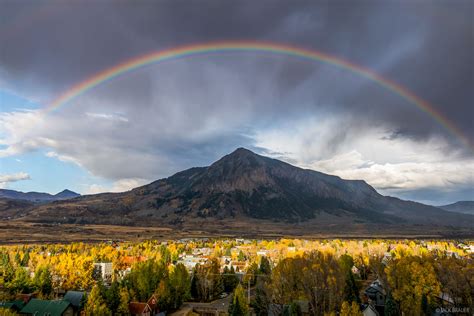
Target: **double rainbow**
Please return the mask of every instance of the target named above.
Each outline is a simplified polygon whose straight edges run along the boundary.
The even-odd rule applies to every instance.
[[[391,91],[428,114],[443,126],[452,134],[474,151],[474,147],[470,141],[449,119],[445,117],[431,105],[406,88],[368,69],[345,60],[322,52],[292,46],[269,42],[245,41],[221,41],[183,46],[154,52],[134,58],[102,71],[75,85],[60,96],[47,106],[45,110],[46,113],[54,111],[80,96],[100,85],[126,73],[148,65],[192,56],[230,52],[252,52],[285,55],[298,58],[325,63],[349,71],[374,82]]]

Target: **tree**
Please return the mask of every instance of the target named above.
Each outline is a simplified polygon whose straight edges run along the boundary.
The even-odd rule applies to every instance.
[[[52,282],[52,278],[49,267],[47,266],[40,266],[36,271],[33,281],[33,284],[35,288],[39,291],[41,297],[47,299],[51,294],[53,289]]]
[[[198,299],[202,301],[207,301],[211,300],[216,297],[223,292],[224,288],[222,277],[220,273],[220,268],[219,261],[215,258],[202,265],[196,265],[195,269],[194,278],[193,282],[195,282],[192,287],[194,292],[193,297]]]
[[[172,304],[172,309],[178,309],[186,299],[190,298],[190,289],[191,285],[189,273],[184,265],[180,263],[176,265],[170,274],[169,279],[170,286],[173,299]]]
[[[105,301],[101,294],[101,291],[98,285],[95,285],[92,289],[89,295],[86,303],[84,309],[86,315],[95,316],[104,316],[113,315],[107,306]]]
[[[120,287],[118,282],[117,281],[113,281],[111,285],[108,289],[105,289],[105,297],[107,306],[109,307],[112,313],[112,314],[116,314],[118,308],[120,304]]]
[[[398,307],[392,296],[390,292],[386,295],[385,304],[384,315],[387,316],[399,316]]]
[[[240,250],[238,256],[238,261],[243,261],[245,260],[245,256],[243,252],[241,251],[243,250]]]
[[[346,301],[344,301],[341,308],[340,316],[361,316],[363,315],[361,311],[360,310],[359,304],[353,301],[350,303]]]
[[[129,309],[130,297],[128,289],[126,287],[122,287],[119,292],[120,300],[120,302],[117,308],[117,315],[122,316],[129,315]]]
[[[245,293],[245,291],[243,287],[239,284],[235,289],[233,293],[232,300],[232,302],[229,306],[229,315],[232,316],[244,316],[248,315],[248,306],[246,302]]]
[[[15,270],[15,274],[13,279],[10,283],[9,286],[10,292],[14,294],[19,293],[29,293],[31,290],[31,281],[29,277],[28,273],[25,268],[21,267],[19,267]]]
[[[28,266],[30,255],[29,256],[29,251],[26,251],[21,261],[21,266],[26,267]]]
[[[162,279],[168,279],[168,269],[162,262],[158,262],[152,259],[146,261],[139,263],[133,267],[132,271],[127,277],[127,281],[137,297],[135,298],[140,301],[147,301],[152,294],[154,293]]]
[[[173,299],[169,283],[168,281],[163,279],[164,280],[161,280],[155,293],[158,300],[157,304],[160,310],[163,311],[168,311],[172,309],[173,307]]]
[[[426,257],[409,256],[405,256],[390,262],[387,268],[387,277],[393,297],[400,307],[402,313],[409,315],[421,315],[422,311],[422,298],[424,294],[429,305],[440,291],[440,285],[430,259]]]
[[[303,299],[308,300],[312,314],[324,315],[322,314],[336,310],[340,307],[343,290],[344,279],[340,277],[340,266],[333,255],[316,251],[305,254],[304,257],[299,256],[283,259],[272,271],[272,275],[270,287],[271,289],[272,302],[282,310],[284,305],[298,300]]]
[[[226,266],[225,265],[223,273],[223,277],[224,291],[228,293],[232,292],[239,283],[239,279],[236,274],[234,269],[232,265],[230,269]]]
[[[439,280],[442,291],[450,296],[456,306],[468,306],[474,310],[474,297],[473,293],[474,285],[474,259],[447,257],[442,257],[437,259],[434,265],[437,276]]]
[[[271,272],[271,266],[269,261],[267,257],[266,256],[262,256],[260,261],[259,272],[262,274],[269,275]]]
[[[267,282],[259,279],[256,286],[255,293],[255,298],[253,302],[252,301],[252,306],[257,316],[267,316],[268,314],[268,307],[270,303],[269,298]]]
[[[361,303],[361,301],[359,295],[359,289],[357,285],[355,280],[354,275],[350,269],[346,271],[346,277],[344,291],[344,300],[350,302],[355,302],[359,304]]]

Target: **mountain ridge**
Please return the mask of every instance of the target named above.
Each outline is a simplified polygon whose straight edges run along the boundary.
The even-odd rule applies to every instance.
[[[456,202],[451,204],[440,206],[438,206],[438,207],[447,211],[459,213],[468,214],[474,215],[474,201],[458,201]]]
[[[43,192],[37,192],[33,191],[29,192],[25,192],[7,189],[0,189],[0,198],[5,198],[9,199],[22,200],[34,202],[48,202],[58,200],[74,198],[81,195],[70,190],[66,189],[56,194],[51,194]]]
[[[234,221],[250,222],[261,221],[287,223],[298,223],[311,227],[344,223],[380,225],[460,225],[472,227],[473,216],[451,213],[432,206],[381,195],[372,187],[363,180],[344,180],[339,177],[297,167],[279,160],[259,155],[243,148],[239,148],[206,167],[196,167],[181,171],[171,176],[122,193],[107,193],[83,196],[70,200],[57,201],[28,208],[22,218],[30,221],[76,223],[96,223],[130,225],[166,225],[174,227],[191,226],[204,221],[220,221],[227,223]]]

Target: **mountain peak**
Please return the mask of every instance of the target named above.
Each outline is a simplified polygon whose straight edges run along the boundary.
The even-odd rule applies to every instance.
[[[67,189],[64,189],[64,190],[54,195],[55,198],[65,199],[66,198],[72,198],[80,196],[81,195],[77,193]]]

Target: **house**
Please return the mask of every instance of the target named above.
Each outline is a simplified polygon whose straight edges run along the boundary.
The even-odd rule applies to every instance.
[[[368,299],[369,305],[371,305],[380,315],[384,315],[385,301],[386,293],[383,287],[381,282],[377,279],[366,289],[365,289],[364,293]],[[367,312],[370,313],[370,311]]]
[[[68,301],[62,300],[51,300],[31,299],[20,311],[20,313],[25,315],[44,316],[74,316],[73,306]]]
[[[386,294],[384,289],[380,281],[377,278],[364,292],[367,297],[368,297],[369,301],[372,305],[379,306],[384,306],[385,304],[385,298]]]
[[[376,309],[375,308],[375,307],[369,304],[363,309],[362,314],[365,316],[378,316],[380,315]]]
[[[0,310],[2,309],[6,309],[10,310],[14,312],[18,312],[24,307],[25,303],[21,300],[14,300],[16,301],[0,302]]]
[[[16,295],[16,300],[19,301],[23,301],[24,304],[27,304],[32,298],[36,298],[37,297],[37,293],[31,293],[27,294],[21,293]]]
[[[147,303],[151,310],[151,315],[155,315],[159,314],[158,301],[157,297],[153,294],[149,299],[147,302]]]
[[[150,316],[152,315],[152,311],[150,307],[147,303],[135,302],[130,302],[129,305],[129,311],[131,315],[136,316]]]
[[[83,305],[85,300],[85,292],[79,291],[67,291],[63,299],[63,300],[68,301],[71,305],[73,309],[74,313],[75,316],[80,314],[81,310],[83,309]]]

